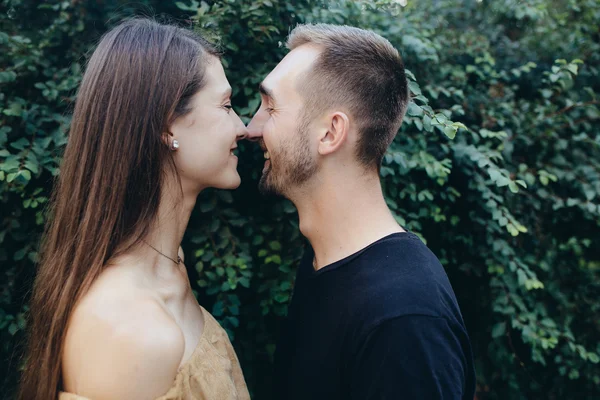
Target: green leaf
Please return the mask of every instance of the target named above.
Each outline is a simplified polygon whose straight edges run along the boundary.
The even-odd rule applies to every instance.
[[[30,145],[30,141],[25,138],[20,138],[20,139],[16,141],[11,143],[11,147],[12,147],[19,150],[23,150]]]
[[[200,204],[200,210],[204,213],[212,211],[215,207],[215,203],[214,203],[211,201],[205,201]]]
[[[286,293],[279,293],[274,296],[274,300],[278,302],[279,303],[284,303],[288,301],[289,299],[289,295]]]
[[[0,83],[7,83],[16,81],[17,75],[15,72],[11,71],[0,71]]]
[[[448,138],[453,139],[455,138],[457,132],[457,128],[453,126],[449,125],[451,126],[445,126],[443,132],[444,130],[444,133]]]
[[[423,130],[423,125],[422,121],[418,119],[414,119],[413,122],[418,130],[421,131]]]
[[[502,187],[510,185],[512,182],[509,178],[503,175],[499,175],[496,180],[496,184],[498,187]]]
[[[506,330],[506,324],[505,322],[502,322],[495,324],[492,330],[492,338],[496,339],[497,338],[505,334]]]
[[[289,214],[291,213],[295,213],[296,211],[296,209],[292,202],[286,199],[284,199],[283,202],[283,208],[284,212]]]
[[[27,252],[27,248],[23,248],[14,253],[13,260],[15,261],[19,261],[23,260]]]
[[[270,261],[276,264],[281,264],[281,257],[278,255],[274,255],[270,257]]]
[[[507,231],[513,236],[515,237],[519,235],[519,231],[518,230],[512,223],[508,223],[506,226]]]
[[[20,176],[27,181],[31,180],[31,172],[28,170],[24,169],[20,171]]]
[[[17,117],[21,116],[23,111],[21,104],[14,102],[12,102],[9,107],[3,110],[3,113],[8,116],[12,116]]]
[[[243,277],[238,280],[238,281],[240,285],[246,288],[250,288],[250,282],[248,278],[244,277]]]
[[[416,96],[423,94],[417,82],[409,80],[408,83],[409,88],[411,92],[412,93]]]
[[[229,204],[233,203],[233,197],[230,191],[220,190],[218,193],[219,198],[223,200],[225,203]]]
[[[426,114],[425,114],[422,119],[423,123],[423,127],[427,132],[431,132],[433,131],[432,120],[430,116]]]
[[[410,102],[408,106],[407,113],[409,116],[416,117],[420,117],[424,115],[424,112],[422,108],[414,103],[415,102]]]
[[[466,130],[468,129],[463,123],[457,122],[453,122],[451,126],[457,129],[462,129]]]

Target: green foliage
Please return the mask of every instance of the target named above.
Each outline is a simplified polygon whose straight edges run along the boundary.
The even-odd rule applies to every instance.
[[[597,247],[600,230],[600,136],[595,128],[599,124],[600,6],[597,0],[511,0],[460,2],[446,0],[392,1],[287,2],[276,0],[199,2],[186,0],[179,2],[144,1],[142,12],[194,19],[194,27],[222,45],[227,74],[234,90],[233,105],[246,122],[260,104],[256,86],[286,53],[282,45],[289,30],[298,22],[343,23],[372,29],[389,39],[403,53],[413,99],[402,128],[385,158],[381,172],[387,203],[400,223],[426,240],[445,266],[456,291],[474,347],[480,399],[596,398],[600,395],[599,254]],[[0,7],[0,354],[9,361],[0,367],[8,378],[2,393],[13,388],[19,366],[16,357],[25,326],[26,296],[33,276],[37,247],[53,177],[58,174],[60,150],[66,141],[70,113],[84,60],[101,33],[125,16],[141,12],[122,1],[91,2],[3,0]],[[192,286],[201,304],[210,309],[231,335],[255,399],[270,399],[270,367],[280,320],[286,314],[297,263],[306,243],[299,233],[297,212],[288,200],[260,197],[256,188],[263,157],[256,145],[241,142],[240,171],[243,186],[234,192],[211,191],[201,194],[183,245]]]

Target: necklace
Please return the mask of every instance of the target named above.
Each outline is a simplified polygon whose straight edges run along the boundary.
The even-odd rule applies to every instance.
[[[172,261],[176,264],[179,265],[181,262],[182,261],[180,257],[178,255],[176,260],[166,255],[157,249],[153,246],[148,243],[144,240],[142,238],[142,241],[154,250],[163,256]]]

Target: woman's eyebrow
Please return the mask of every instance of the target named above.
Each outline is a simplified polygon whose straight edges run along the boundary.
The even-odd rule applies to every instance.
[[[229,98],[231,96],[232,92],[232,88],[230,87],[229,87],[223,92],[222,97],[224,99]]]

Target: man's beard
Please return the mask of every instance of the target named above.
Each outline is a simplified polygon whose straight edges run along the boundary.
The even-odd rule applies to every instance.
[[[311,158],[308,137],[308,124],[302,122],[299,126],[298,130],[294,136],[293,143],[286,145],[276,152],[270,153],[270,164],[262,175],[259,184],[259,189],[262,194],[273,194],[285,196],[289,194],[290,190],[298,187],[305,183],[313,176],[317,169],[316,161]],[[278,170],[273,171],[274,164]]]

